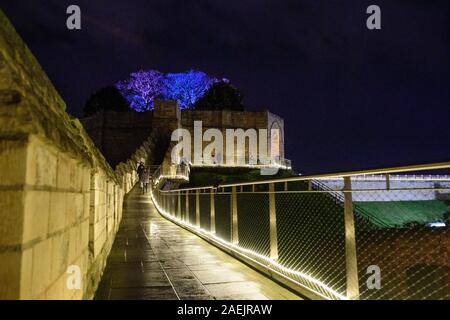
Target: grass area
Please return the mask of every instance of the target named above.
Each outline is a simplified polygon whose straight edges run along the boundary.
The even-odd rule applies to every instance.
[[[184,188],[189,188],[207,186],[221,184],[226,184],[244,182],[248,182],[272,179],[277,179],[291,177],[293,172],[281,169],[276,175],[271,175],[269,176],[260,174],[260,170],[256,169],[234,168],[192,168],[190,174],[189,183],[181,185]]]
[[[355,203],[357,207],[363,209],[362,214],[372,217],[390,227],[403,227],[409,224],[424,224],[433,222],[446,220],[447,216],[450,211],[450,207],[445,202],[438,200],[425,200],[421,201],[400,201],[378,202],[357,202]]]

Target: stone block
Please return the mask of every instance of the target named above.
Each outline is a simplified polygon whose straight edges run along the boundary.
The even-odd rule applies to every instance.
[[[90,206],[89,219],[90,224],[95,224],[97,215],[98,215],[97,210],[98,212],[98,207],[96,206]]]
[[[32,288],[31,293],[33,298],[38,298],[44,294],[45,294],[47,288],[50,284],[50,273],[52,261],[52,250],[51,239],[47,239],[37,244],[33,247],[33,255],[32,284]]]
[[[26,165],[27,145],[27,141],[11,140],[0,140],[0,161],[1,175],[0,186],[7,186],[9,185],[14,186],[21,185],[25,183],[26,175]]]
[[[83,214],[82,218],[88,218],[90,213],[90,192],[85,192],[83,195]]]
[[[37,138],[33,136],[30,139],[29,150],[27,160],[27,183],[31,185],[55,187],[57,182],[57,153],[50,147],[46,145]]]
[[[95,231],[95,224],[93,224],[89,223],[89,246],[92,246],[95,239],[94,235]]]
[[[106,211],[107,209],[105,204],[99,204],[98,207],[98,212],[97,221],[98,221],[102,220],[106,218]]]
[[[94,226],[94,239],[97,239],[100,235],[102,233],[106,231],[106,218],[103,218],[96,222]]]
[[[46,293],[46,299],[49,300],[64,300],[65,298],[66,282],[66,274],[63,274],[50,286]]]
[[[107,226],[106,230],[108,234],[114,229],[114,217],[111,215],[112,216],[108,216],[106,222],[106,226]]]
[[[83,218],[84,204],[84,199],[83,194],[79,193],[75,193],[77,194],[74,194],[74,204],[73,202],[75,213],[75,221],[78,221]]]
[[[105,202],[103,201],[104,196],[102,191],[93,189],[92,191],[91,189],[90,205],[96,207]]]
[[[90,221],[90,222],[94,224],[105,218],[106,206],[103,204],[99,204],[95,206],[91,206]]]
[[[89,220],[87,219],[82,222],[80,227],[81,231],[80,245],[81,251],[82,251],[87,248],[88,248],[89,238]]]
[[[69,229],[69,247],[68,260],[68,264],[72,264],[77,258],[79,254],[80,248],[79,250],[80,245],[79,240],[80,242],[80,235],[79,231],[80,227],[76,226]]]
[[[3,263],[0,263],[0,300],[13,299],[19,299],[20,295],[20,287],[21,265],[21,252],[4,252],[0,254],[0,261]]]
[[[83,186],[83,169],[82,165],[75,160],[73,159],[68,159],[67,164],[68,171],[67,173],[69,180],[68,179],[69,189],[72,191],[80,192]]]
[[[24,220],[23,243],[37,239],[45,239],[47,235],[50,209],[50,192],[48,191],[27,190],[24,194]]]
[[[67,226],[72,226],[75,222],[77,218],[77,209],[75,204],[76,194],[71,192],[67,192],[66,194],[66,198],[67,204],[68,204],[66,208],[67,216]]]
[[[0,245],[14,245],[22,243],[24,211],[24,191],[0,191],[0,217],[1,221],[0,226]]]
[[[61,230],[65,228],[67,223],[67,215],[66,206],[72,205],[67,202],[66,193],[62,192],[52,192],[50,195],[50,209],[49,224],[49,228],[48,232],[51,233]]]
[[[91,187],[92,189],[104,191],[106,184],[105,186],[106,181],[105,177],[101,174],[100,173],[96,173],[93,177],[93,185],[91,182]]]
[[[82,170],[82,184],[83,182],[82,189],[84,191],[89,191],[91,188],[91,169],[87,167],[83,167]]]
[[[66,269],[69,262],[70,249],[70,245],[69,241],[70,237],[70,231],[65,232],[59,235],[56,235],[50,239],[51,243],[51,263],[49,271],[51,275],[49,280],[53,281],[57,279],[62,274],[66,272]]]
[[[82,289],[77,289],[79,290],[73,290],[73,294],[72,295],[71,300],[82,300],[83,298],[83,294],[84,294]]]
[[[79,256],[72,264],[80,268],[80,280],[81,280],[79,289],[75,288],[68,288],[66,284],[64,287],[64,299],[69,300],[78,300],[82,299],[86,285],[85,282],[86,282],[87,264],[87,252],[83,253],[85,254]],[[69,274],[68,273],[65,277],[65,281],[69,280],[68,279]]]
[[[32,283],[33,261],[33,248],[28,248],[22,252],[21,264],[20,271],[21,269],[20,292],[20,299],[27,300],[32,298],[31,291],[32,293]]]
[[[89,251],[87,247],[86,249],[82,251],[76,263],[76,264],[80,266],[80,269],[84,280],[85,280],[87,276],[86,276],[88,272],[90,267],[89,262]],[[86,286],[86,283],[84,283],[83,286]]]
[[[70,188],[70,176],[69,172],[70,162],[70,158],[64,154],[60,153],[58,156],[57,167],[57,187],[58,189],[67,190]]]
[[[106,230],[104,229],[99,232],[98,237],[94,240],[93,244],[94,252],[94,257],[97,257],[101,251],[105,243],[106,239]]]

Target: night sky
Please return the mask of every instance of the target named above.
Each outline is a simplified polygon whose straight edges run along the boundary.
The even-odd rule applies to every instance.
[[[244,93],[246,106],[251,110],[269,109],[285,119],[287,157],[293,160],[296,170],[305,173],[327,172],[450,160],[450,1],[417,0],[375,1],[312,0],[308,1],[260,0],[219,1],[163,0],[92,1],[72,0],[0,0],[0,5],[37,58],[66,102],[68,112],[80,117],[84,102],[92,91],[127,77],[128,73],[142,69],[155,69],[165,72],[179,72],[198,69],[218,78],[227,78]],[[69,31],[66,27],[66,7],[71,4],[80,5],[82,12],[82,31]],[[382,12],[382,30],[371,31],[366,28],[366,7],[371,4],[380,5]]]

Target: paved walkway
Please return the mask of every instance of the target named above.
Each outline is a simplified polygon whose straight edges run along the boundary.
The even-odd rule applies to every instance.
[[[125,202],[123,219],[106,266],[105,272],[96,295],[95,299],[282,299],[299,299],[299,297],[277,284],[193,234],[176,225],[160,216],[151,201],[148,195],[143,196],[139,194],[139,190],[135,188],[128,197]]]

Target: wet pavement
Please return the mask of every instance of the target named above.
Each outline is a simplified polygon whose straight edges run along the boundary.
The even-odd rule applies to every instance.
[[[97,291],[95,299],[180,299],[184,300],[213,299],[246,299],[251,300],[262,299],[300,299],[299,297],[256,271],[203,240],[195,235],[160,216],[151,201],[149,195],[141,195],[136,187],[131,192],[125,201],[123,219],[112,248],[102,280]]]

